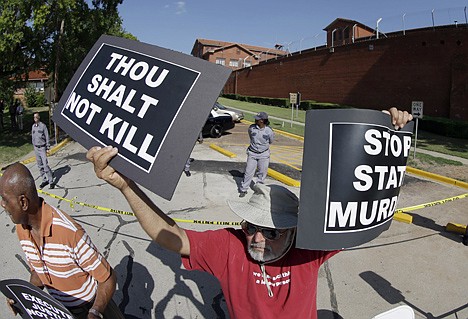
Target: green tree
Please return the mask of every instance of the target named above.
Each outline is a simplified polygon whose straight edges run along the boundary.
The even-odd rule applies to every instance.
[[[54,81],[53,75],[58,74],[57,89],[60,96],[79,65],[92,46],[102,34],[107,34],[136,39],[122,28],[122,20],[118,12],[118,7],[124,0],[1,0],[0,8],[0,87],[9,87],[7,83],[13,81],[17,83],[22,80],[28,80],[20,77],[32,70],[42,69],[52,76],[50,81]]]

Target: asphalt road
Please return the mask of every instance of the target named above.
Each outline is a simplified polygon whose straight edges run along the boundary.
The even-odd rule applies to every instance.
[[[410,224],[393,221],[389,229],[373,241],[341,253],[331,259],[320,269],[317,299],[320,319],[333,318],[332,311],[344,318],[369,318],[400,305],[409,305],[416,311],[416,318],[468,318],[467,275],[468,248],[461,243],[461,235],[445,232],[444,227],[448,222],[467,224],[467,198],[411,212],[415,221]],[[85,158],[85,150],[78,143],[70,143],[48,159],[58,182],[54,190],[44,189],[43,197],[50,203],[66,211],[83,225],[103,254],[115,268],[118,274],[118,285],[114,300],[129,318],[228,318],[225,303],[218,282],[209,275],[184,270],[178,255],[163,250],[149,240],[133,216],[108,212],[108,208],[129,212],[129,207],[119,192],[95,177],[92,166]],[[219,139],[205,139],[204,143],[195,145],[193,152],[192,177],[187,177],[182,174],[173,199],[168,202],[149,192],[149,196],[170,216],[179,220],[182,227],[199,230],[214,229],[223,226],[189,222],[193,220],[223,222],[235,222],[239,220],[228,208],[226,199],[237,198],[237,186],[241,179],[245,161],[245,149],[247,145],[246,126],[237,125],[237,129]],[[0,241],[3,242],[0,279],[20,278],[27,280],[29,276],[27,265],[14,231],[14,226],[5,212],[0,212]],[[399,208],[440,200],[465,193],[465,189],[408,176],[400,193]],[[209,148],[211,141],[221,144],[237,154],[237,158],[229,158]],[[272,165],[283,173],[294,172],[300,179],[300,171],[274,159]],[[297,141],[279,137],[277,146],[295,148]],[[39,177],[38,166],[34,162],[27,164],[34,176]],[[12,318],[5,306],[0,308],[0,318]],[[80,202],[100,207],[96,209],[84,206]],[[299,194],[299,188],[289,187],[294,193]],[[280,184],[277,180],[267,179],[268,183]]]

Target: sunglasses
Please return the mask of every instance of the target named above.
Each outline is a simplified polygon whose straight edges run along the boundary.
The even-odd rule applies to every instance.
[[[242,221],[241,224],[242,229],[246,235],[252,236],[258,232],[260,232],[266,240],[271,240],[271,241],[279,239],[282,235],[286,233],[286,231],[282,231],[282,232],[276,229],[266,228],[261,227],[251,224],[246,221]]]

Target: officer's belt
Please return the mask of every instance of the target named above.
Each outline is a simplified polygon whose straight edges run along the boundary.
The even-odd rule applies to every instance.
[[[46,144],[42,144],[44,145],[33,145],[37,148],[41,148],[46,146]]]
[[[269,150],[268,149],[260,152],[255,150],[253,150],[249,145],[248,150],[250,151],[257,154],[260,154],[265,152]]]

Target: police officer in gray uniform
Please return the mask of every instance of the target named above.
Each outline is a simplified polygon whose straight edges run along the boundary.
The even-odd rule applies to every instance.
[[[265,112],[260,112],[254,117],[255,121],[255,124],[250,125],[248,131],[250,139],[250,144],[246,151],[247,155],[247,162],[243,180],[239,190],[239,197],[243,197],[245,196],[257,169],[258,169],[257,177],[259,178],[256,182],[263,183],[267,175],[270,157],[270,145],[274,139],[274,131],[269,127],[268,114]]]
[[[48,131],[46,125],[40,121],[40,117],[39,113],[34,113],[34,122],[31,133],[37,164],[41,174],[43,180],[39,187],[41,189],[47,185],[52,189],[55,187],[55,183],[53,183],[53,179],[52,172],[48,164],[47,156],[46,152],[50,149],[49,136]]]

